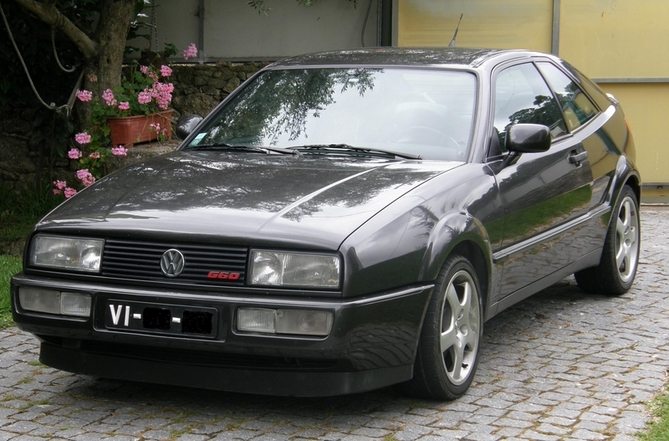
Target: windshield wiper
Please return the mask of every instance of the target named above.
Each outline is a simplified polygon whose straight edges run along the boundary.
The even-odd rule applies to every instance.
[[[322,151],[333,150],[342,151],[340,150],[348,151],[355,155],[362,154],[366,156],[392,156],[398,158],[417,160],[423,158],[419,155],[413,154],[366,147],[357,147],[346,144],[317,144],[313,145],[305,145],[297,147],[292,147],[292,149],[299,150],[311,150]]]
[[[189,146],[187,150],[233,150],[253,152],[268,154],[271,152],[286,154],[301,155],[301,153],[294,149],[287,149],[275,147],[258,147],[243,145],[237,145],[220,142],[218,143],[206,144],[194,146]]]

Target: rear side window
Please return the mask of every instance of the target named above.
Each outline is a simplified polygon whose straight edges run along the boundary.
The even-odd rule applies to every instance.
[[[495,104],[494,127],[499,135],[500,146],[504,152],[506,131],[509,126],[518,123],[534,123],[548,126],[553,139],[567,133],[567,132],[560,108],[548,86],[539,72],[533,64],[527,63],[510,67],[500,72],[497,76],[495,82]]]
[[[568,129],[572,131],[584,124],[595,116],[597,112],[597,108],[584,93],[581,88],[557,67],[547,62],[539,62],[537,65],[548,82],[555,92],[560,103]]]

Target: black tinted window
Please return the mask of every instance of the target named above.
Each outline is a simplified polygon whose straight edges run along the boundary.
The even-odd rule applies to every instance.
[[[595,116],[597,110],[595,106],[583,92],[577,84],[555,66],[549,63],[538,63],[539,68],[556,94],[560,103],[567,125],[570,131],[577,128]]]
[[[505,132],[508,127],[517,123],[534,123],[549,126],[553,138],[566,134],[566,127],[559,107],[549,88],[533,64],[523,64],[507,68],[499,74],[495,81],[495,108],[494,125],[500,136],[500,142],[503,149],[505,144]]]

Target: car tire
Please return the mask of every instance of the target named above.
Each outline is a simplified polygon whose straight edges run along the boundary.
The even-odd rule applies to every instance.
[[[473,381],[478,362],[482,330],[482,307],[479,282],[474,268],[466,258],[459,256],[453,256],[446,261],[437,278],[433,294],[430,301],[424,322],[418,346],[414,369],[413,379],[403,385],[403,389],[407,394],[421,398],[451,400],[463,395]]]
[[[636,274],[640,250],[640,232],[639,205],[635,192],[628,186],[624,186],[621,192],[613,212],[614,214],[610,222],[599,265],[575,273],[576,282],[581,289],[590,293],[613,295],[620,295],[628,291],[632,285]]]

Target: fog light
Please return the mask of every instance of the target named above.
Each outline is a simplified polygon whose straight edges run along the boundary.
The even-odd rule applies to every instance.
[[[19,302],[22,309],[29,311],[51,314],[81,317],[89,317],[91,309],[91,296],[87,294],[64,292],[32,287],[19,287]]]
[[[326,336],[330,333],[333,323],[334,315],[331,311],[313,310],[279,309],[251,308],[240,308],[237,313],[237,330],[244,332],[251,332],[273,334],[282,334],[316,336]]]
[[[275,333],[275,310],[270,309],[248,308],[238,309],[237,320],[237,327],[240,331],[270,333]]]
[[[77,293],[61,292],[61,314],[82,317],[87,317],[90,315],[91,307],[91,299],[90,295]]]

